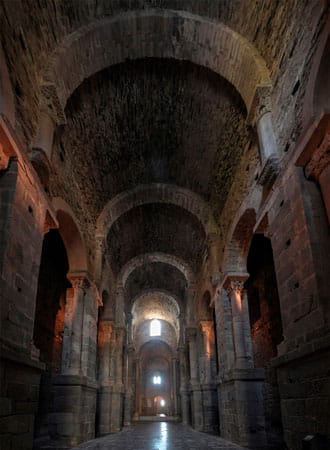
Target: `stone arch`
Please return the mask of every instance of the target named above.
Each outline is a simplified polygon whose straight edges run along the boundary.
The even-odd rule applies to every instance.
[[[15,124],[15,109],[14,96],[11,83],[3,49],[0,42],[0,114],[3,114],[9,121],[12,126],[16,125]]]
[[[270,86],[269,72],[263,59],[254,46],[245,38],[222,23],[183,11],[151,9],[146,11],[133,11],[95,21],[77,30],[65,38],[61,45],[54,51],[43,74],[43,85],[44,103],[52,108],[60,121],[65,119],[63,113],[67,99],[83,80],[103,69],[126,60],[147,57],[162,57],[186,60],[207,67],[229,81],[241,95],[249,112],[252,105],[257,86]],[[73,64],[77,67],[75,71],[70,70]]]
[[[102,267],[102,255],[105,239],[112,226],[117,219],[132,208],[146,204],[155,203],[164,203],[176,205],[188,211],[198,219],[204,228],[206,235],[216,229],[215,221],[209,207],[200,196],[187,189],[171,185],[159,183],[152,183],[148,185],[141,185],[131,190],[119,194],[109,201],[97,219],[96,228],[95,271],[95,280],[101,279]]]
[[[143,323],[148,322],[148,325],[152,319],[156,318],[164,323],[168,323],[171,328],[174,332],[175,340],[176,344],[179,339],[180,330],[179,317],[181,309],[180,300],[176,298],[174,294],[161,290],[154,289],[150,290],[144,291],[137,295],[131,302],[131,311],[133,318],[132,326],[135,331],[139,329]],[[144,337],[143,341],[148,340],[146,341],[152,340],[149,335]],[[158,339],[166,341],[166,335],[164,336],[158,337]]]
[[[70,272],[88,272],[88,262],[86,250],[74,213],[68,204],[60,197],[55,197],[53,201],[54,208],[56,212],[56,217],[59,223],[59,231],[65,245],[69,262],[69,268]]]
[[[137,256],[129,261],[123,268],[120,273],[118,277],[118,283],[125,286],[127,280],[132,272],[138,268],[146,264],[154,262],[160,262],[168,264],[178,269],[184,276],[186,280],[188,286],[193,280],[193,273],[189,265],[180,259],[172,255],[161,253],[156,252]]]
[[[247,208],[236,223],[227,246],[227,250],[225,256],[225,271],[228,273],[245,273],[247,269],[246,265],[248,252],[253,235],[253,231],[256,223],[256,213],[254,208]]]
[[[203,226],[206,234],[215,224],[212,214],[208,205],[201,197],[188,189],[182,188],[177,186],[160,183],[151,183],[147,185],[140,185],[130,190],[119,194],[109,201],[97,219],[96,228],[96,237],[102,237],[106,236],[111,227],[120,216],[131,209],[135,207],[149,203],[167,203],[182,207],[197,217]]]

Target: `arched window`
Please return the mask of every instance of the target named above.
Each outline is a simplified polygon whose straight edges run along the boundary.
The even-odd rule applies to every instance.
[[[162,384],[161,383],[161,377],[160,375],[157,375],[153,376],[153,384],[158,385]]]
[[[161,334],[161,324],[159,320],[155,319],[151,321],[150,326],[150,336],[160,336]]]

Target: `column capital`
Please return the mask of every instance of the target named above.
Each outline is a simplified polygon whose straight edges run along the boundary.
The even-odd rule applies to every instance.
[[[214,325],[213,326],[213,321],[200,321],[200,329],[201,329],[203,333],[208,335],[212,332]]]
[[[223,277],[221,282],[218,285],[217,291],[219,289],[232,289],[235,285],[235,283],[244,283],[249,277],[249,273],[247,272],[226,272]]]
[[[227,290],[229,294],[231,293],[238,294],[242,295],[242,294],[244,290],[244,281],[238,280],[233,280],[235,281],[231,281],[229,285],[227,286]]]
[[[90,287],[91,285],[88,274],[86,271],[79,271],[75,272],[68,272],[67,277],[71,284],[73,289],[84,289],[84,290]]]

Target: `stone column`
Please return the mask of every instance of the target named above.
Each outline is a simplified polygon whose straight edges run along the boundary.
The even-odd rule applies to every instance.
[[[186,425],[190,424],[190,414],[189,399],[188,382],[187,359],[186,348],[182,344],[178,349],[179,356],[180,378],[180,386],[181,408],[181,412],[182,424]]]
[[[85,274],[72,274],[68,277],[73,287],[67,290],[65,313],[64,335],[63,340],[62,363],[62,374],[67,375],[81,375],[81,362],[82,340],[82,335],[84,315],[84,300],[86,289],[89,285],[88,281]]]
[[[95,379],[95,364],[96,342],[96,333],[95,320],[97,308],[97,301],[95,291],[87,277],[87,273],[70,273],[68,277],[73,287],[67,290],[62,360],[62,374],[54,377],[53,382],[54,411],[50,414],[51,432],[51,437],[62,445],[70,447],[77,446],[80,442],[95,438],[96,391],[97,385]],[[94,324],[91,326],[91,319]]]
[[[133,367],[135,351],[134,347],[132,343],[132,316],[129,312],[127,315],[127,349],[125,355],[125,389],[124,412],[124,426],[130,425],[132,419],[133,411],[133,400],[134,396],[133,381]]]
[[[215,355],[215,344],[214,325],[212,321],[201,321],[200,326],[202,334],[202,347],[201,351],[202,355],[203,375],[201,379],[202,394],[203,400],[203,431],[214,433],[218,432],[219,425],[218,410],[218,404],[216,380],[212,370],[212,364],[214,363]]]
[[[178,361],[176,357],[173,357],[172,360],[172,367],[173,387],[173,399],[174,415],[177,416],[178,414],[178,376],[177,369]]]
[[[141,372],[140,364],[140,360],[137,356],[135,359],[135,409],[134,418],[136,421],[139,417],[141,413],[141,396],[140,383],[141,377],[140,370]]]
[[[115,336],[116,340],[115,341],[114,357],[113,361],[115,366],[115,376],[114,383],[112,387],[111,418],[111,431],[114,432],[120,431],[122,424],[123,398],[123,347],[124,343],[125,327],[116,325],[114,328]]]
[[[235,352],[235,366],[240,369],[253,368],[253,360],[251,336],[250,329],[248,312],[247,297],[244,293],[244,280],[233,278],[228,280],[229,284],[227,290],[229,296],[231,301],[232,311],[232,317]]]
[[[224,373],[232,369],[235,359],[234,344],[232,324],[232,317],[230,301],[226,290],[219,285],[216,290],[214,302],[215,310],[217,333],[218,360],[219,376],[222,377]]]
[[[190,381],[192,401],[191,403],[192,407],[192,413],[193,427],[197,430],[201,431],[203,428],[203,421],[202,398],[202,393],[199,381],[198,370],[198,363],[197,340],[197,331],[196,327],[187,327],[186,330],[186,335],[188,343],[189,351],[190,373]]]
[[[111,353],[112,349],[111,347],[113,331],[113,324],[111,320],[105,319],[100,320],[98,328],[98,344],[99,366],[98,378],[99,382],[98,399],[98,418],[99,416],[97,434],[100,436],[107,434],[111,431],[110,427],[111,399],[110,391],[111,377]]]
[[[202,345],[203,371],[204,373],[202,382],[208,384],[212,382],[211,369],[211,363],[212,353],[214,353],[214,338],[213,321],[201,321],[200,326],[202,338]]]
[[[90,286],[86,289],[84,301],[84,312],[82,336],[81,365],[81,371],[82,375],[95,379],[96,375],[96,364],[97,342],[97,327],[98,307],[101,303],[100,297],[96,286],[90,282]]]
[[[217,296],[215,305],[218,312],[222,309],[227,314],[229,326],[232,330],[232,339],[229,333],[220,329],[226,325],[217,314],[220,321],[219,333],[223,341],[221,345],[221,353],[225,355],[220,358],[226,365],[225,369],[220,371],[218,390],[219,399],[220,433],[224,438],[238,443],[243,446],[264,449],[266,444],[265,426],[263,400],[264,369],[254,369],[248,310],[247,296],[244,290],[244,282],[249,274],[243,273],[230,273],[225,276],[223,281],[217,289]],[[234,344],[234,365],[232,359],[232,340]],[[228,342],[229,351],[225,348]]]
[[[101,386],[109,383],[110,377],[110,369],[111,339],[113,327],[112,321],[108,320],[99,320],[98,341],[99,367],[99,371],[98,378]]]
[[[131,424],[134,408],[134,389],[133,382],[134,384],[133,373],[133,369],[135,350],[133,346],[129,346],[126,353],[127,363],[127,371],[125,385],[125,393],[124,416],[124,425],[126,426]]]

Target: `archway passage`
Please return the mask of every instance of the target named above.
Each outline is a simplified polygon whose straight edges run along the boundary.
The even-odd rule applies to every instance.
[[[40,351],[40,359],[45,365],[45,370],[41,377],[38,411],[35,426],[35,437],[41,439],[48,436],[48,415],[52,410],[52,389],[51,376],[61,371],[62,348],[64,329],[65,299],[66,289],[71,286],[66,277],[69,267],[66,251],[60,235],[57,230],[51,230],[44,238],[38,284],[38,288],[33,339],[35,347]]]
[[[139,356],[140,361],[141,379],[138,389],[137,402],[140,406],[140,420],[145,418],[173,416],[174,409],[173,388],[173,379],[171,365],[173,356],[173,352],[167,344],[158,338],[147,343],[141,348]]]
[[[281,413],[277,379],[275,370],[271,365],[271,359],[277,356],[277,347],[283,339],[281,313],[277,285],[271,242],[264,235],[256,234],[252,240],[248,255],[247,264],[247,268],[250,276],[245,285],[247,290],[251,331],[253,346],[253,354],[256,367],[264,368],[266,372],[265,393],[264,405],[265,409],[266,428],[269,444],[276,445],[278,449],[283,448],[282,435]]]

